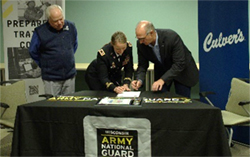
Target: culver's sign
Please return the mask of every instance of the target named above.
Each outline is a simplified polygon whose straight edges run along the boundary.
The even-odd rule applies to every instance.
[[[203,48],[205,52],[209,52],[211,50],[216,48],[220,48],[225,46],[228,45],[237,44],[244,41],[245,38],[242,31],[240,30],[242,29],[238,29],[236,34],[232,34],[228,36],[223,37],[223,33],[222,32],[220,33],[218,38],[213,38],[213,33],[211,32],[207,35],[205,39],[203,44]]]

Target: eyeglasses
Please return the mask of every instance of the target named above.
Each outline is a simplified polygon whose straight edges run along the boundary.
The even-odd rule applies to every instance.
[[[145,35],[146,36],[142,38],[138,38],[136,37],[139,41],[144,40],[145,40],[147,36],[150,32],[149,32]]]

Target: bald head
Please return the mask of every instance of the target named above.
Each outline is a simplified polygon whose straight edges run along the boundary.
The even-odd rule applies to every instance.
[[[148,26],[149,22],[150,21],[141,21],[137,24],[136,28],[136,32],[142,32],[146,34],[146,29],[145,28],[147,24]]]
[[[137,31],[140,32],[141,31],[147,34],[148,33],[151,31],[155,31],[155,29],[153,25],[150,21],[144,20],[143,20],[139,22],[136,27],[136,33]]]
[[[155,41],[155,29],[153,24],[149,21],[143,20],[144,21],[140,21],[137,25],[135,31],[137,39],[142,43],[146,45],[151,44],[149,43],[154,43]]]

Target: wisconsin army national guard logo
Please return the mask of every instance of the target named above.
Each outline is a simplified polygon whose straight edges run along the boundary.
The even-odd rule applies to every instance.
[[[144,118],[122,118],[114,117],[92,116],[85,116],[83,120],[84,138],[84,150],[87,157],[119,157],[151,157],[151,124],[149,120]]]

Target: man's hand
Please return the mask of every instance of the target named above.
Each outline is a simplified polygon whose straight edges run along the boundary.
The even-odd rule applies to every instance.
[[[131,83],[131,87],[135,90],[137,90],[141,87],[142,83],[141,81],[137,80],[133,80]]]
[[[165,82],[161,79],[160,79],[156,81],[152,84],[151,90],[154,91],[158,91],[162,90],[162,88]]]

